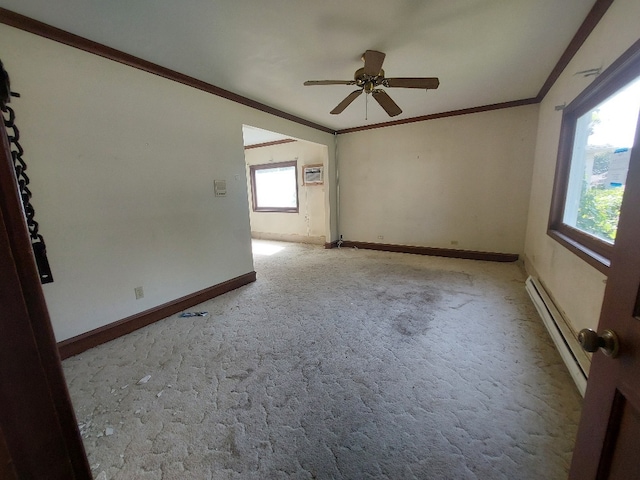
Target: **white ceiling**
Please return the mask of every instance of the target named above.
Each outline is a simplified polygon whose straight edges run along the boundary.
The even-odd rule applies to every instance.
[[[244,146],[253,146],[281,140],[290,139],[290,137],[277,133],[255,127],[247,125],[243,125],[243,134]]]
[[[388,89],[389,93],[404,112],[394,120],[535,97],[596,0],[253,0],[56,0],[0,0],[2,7],[193,77],[286,112],[336,130],[391,120],[375,101],[368,101],[368,119],[365,119],[365,94],[360,97],[339,116],[328,112],[353,90],[353,86],[303,86],[304,80],[351,79],[355,70],[362,66],[361,55],[367,48],[382,51],[388,54],[383,66],[387,77],[438,76],[441,83],[438,90]]]

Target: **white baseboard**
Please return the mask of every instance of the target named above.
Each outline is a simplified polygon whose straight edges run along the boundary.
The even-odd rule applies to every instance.
[[[577,340],[576,336],[543,287],[535,278],[529,276],[525,283],[525,287],[568,369],[580,393],[584,397],[591,360],[589,355],[582,349]]]

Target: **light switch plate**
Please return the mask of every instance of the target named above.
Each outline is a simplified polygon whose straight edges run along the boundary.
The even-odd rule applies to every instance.
[[[226,180],[214,180],[214,188],[215,196],[226,196],[227,191],[226,188]]]

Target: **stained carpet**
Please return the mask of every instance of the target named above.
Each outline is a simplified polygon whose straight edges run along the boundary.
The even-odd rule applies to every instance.
[[[207,316],[186,318],[174,316],[62,362],[94,477],[108,479],[566,479],[582,400],[524,289],[524,274],[518,265],[350,249],[326,250],[318,246],[255,241],[254,254],[258,281],[188,310],[209,312]]]

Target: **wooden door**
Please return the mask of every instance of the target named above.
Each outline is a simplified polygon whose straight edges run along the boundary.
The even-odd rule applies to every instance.
[[[11,456],[7,448],[4,436],[0,429],[0,479],[7,480],[18,480],[17,474],[15,470]]]
[[[616,358],[608,357],[601,351],[596,352],[593,357],[569,478],[575,480],[603,479],[624,480],[640,479],[640,147],[640,128],[638,128],[632,153],[615,245],[598,330],[599,334],[609,328],[619,337],[620,351]]]
[[[35,262],[20,199],[8,140],[4,126],[0,124],[0,478],[41,479],[80,480],[92,478],[66,385]]]

